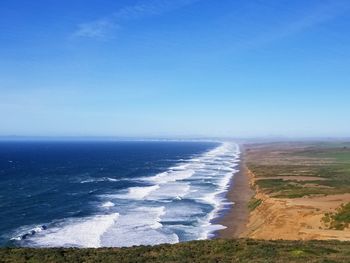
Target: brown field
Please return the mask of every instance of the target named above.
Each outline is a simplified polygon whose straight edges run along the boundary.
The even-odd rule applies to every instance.
[[[253,203],[248,222],[244,231],[240,236],[258,239],[275,240],[279,239],[292,240],[327,240],[331,239],[342,240],[350,240],[350,230],[348,226],[350,219],[350,210],[348,206],[341,209],[341,205],[350,203],[350,143],[338,143],[290,143],[256,144],[245,145],[244,157],[247,168],[251,186],[255,191]],[[325,220],[327,213],[329,222]]]

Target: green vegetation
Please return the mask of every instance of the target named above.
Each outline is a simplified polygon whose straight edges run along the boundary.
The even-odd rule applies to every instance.
[[[326,142],[324,143],[280,143],[261,145],[250,145],[246,154],[247,164],[248,168],[253,172],[257,179],[256,183],[259,188],[266,193],[274,197],[283,198],[296,198],[305,196],[341,194],[350,192],[350,142]],[[312,177],[311,180],[298,180],[292,177],[296,176],[301,177]]]
[[[294,262],[350,262],[350,242],[328,241],[261,241],[240,239],[238,240],[218,240],[197,241],[172,245],[146,246],[119,249],[115,248],[87,249],[65,249],[61,248],[51,249],[36,249],[24,248],[0,249],[0,262],[6,263],[19,262],[72,262],[76,263],[85,262],[121,262],[125,263],[132,262],[238,262],[279,262],[283,263]]]
[[[350,203],[346,203],[348,204],[343,204],[339,207],[335,213],[326,213],[324,217],[323,216],[323,221],[330,229],[343,230],[344,228],[348,228],[350,223]]]
[[[252,211],[256,209],[257,207],[261,205],[262,201],[261,199],[251,198],[251,199],[248,204],[248,207],[250,211]]]
[[[319,195],[326,195],[346,193],[350,191],[349,186],[343,185],[344,181],[297,181],[290,178],[289,180],[275,179],[271,179],[257,180],[256,184],[266,193],[270,194],[275,197],[280,198],[297,198],[306,196]]]

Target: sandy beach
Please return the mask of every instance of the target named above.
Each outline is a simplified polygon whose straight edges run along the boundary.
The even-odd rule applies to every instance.
[[[235,174],[232,180],[230,188],[227,194],[228,200],[233,203],[230,210],[219,220],[219,223],[227,227],[228,228],[218,231],[217,236],[219,238],[237,238],[241,236],[246,230],[246,226],[248,222],[249,218],[249,210],[247,205],[254,193],[250,186],[249,178],[247,175],[247,169],[245,165],[242,146],[240,146],[242,153],[241,162],[239,166],[239,172]]]

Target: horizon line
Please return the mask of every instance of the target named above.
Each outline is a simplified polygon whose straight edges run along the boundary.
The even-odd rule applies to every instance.
[[[0,141],[95,141],[112,141],[110,140],[118,141],[221,141],[225,140],[248,141],[302,141],[331,140],[335,140],[339,141],[344,140],[350,140],[350,136],[287,136],[282,135],[278,136],[268,136],[270,135],[262,136],[195,136],[106,136],[101,135],[91,136],[78,136],[74,135],[58,136],[43,136],[39,135],[35,136],[15,135],[0,135]]]

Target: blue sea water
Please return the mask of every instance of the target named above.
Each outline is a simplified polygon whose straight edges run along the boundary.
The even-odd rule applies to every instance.
[[[231,178],[237,170],[239,159],[239,149],[236,144],[228,142],[163,142],[159,141],[147,142],[117,142],[0,142],[0,246],[61,247],[116,247],[138,245],[151,245],[163,243],[173,243],[191,240],[211,238],[215,231],[224,227],[213,222],[228,204],[225,195]]]

